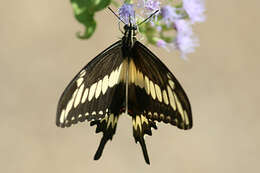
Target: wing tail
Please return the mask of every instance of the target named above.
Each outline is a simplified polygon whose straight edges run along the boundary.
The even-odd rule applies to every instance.
[[[119,116],[120,115],[115,115],[111,113],[112,114],[107,114],[103,119],[95,121],[92,121],[90,125],[93,126],[93,125],[97,125],[96,129],[96,133],[103,132],[103,136],[102,138],[99,146],[94,157],[94,160],[98,160],[101,156],[106,143],[107,143],[108,140],[112,140],[114,133],[115,135],[117,123]]]
[[[151,136],[152,134],[151,128],[157,129],[156,123],[146,118],[146,116],[141,114],[142,115],[137,115],[132,119],[133,123],[133,135],[135,139],[136,143],[139,142],[141,146],[143,152],[144,158],[147,164],[150,164],[149,158],[145,142],[144,137],[145,134],[147,134]]]
[[[98,160],[101,156],[103,152],[103,150],[105,146],[105,145],[109,139],[110,138],[108,138],[104,136],[103,136],[101,140],[100,144],[95,154],[94,159],[94,160]]]
[[[143,137],[140,137],[142,138],[138,138],[140,139],[138,140],[141,146],[143,152],[144,158],[147,164],[150,164],[149,157],[147,151],[146,145]]]

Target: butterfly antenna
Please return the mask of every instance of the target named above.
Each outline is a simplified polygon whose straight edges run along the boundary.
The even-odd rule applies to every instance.
[[[113,11],[109,6],[108,8],[120,21],[126,25],[126,23]]]
[[[120,23],[120,21],[118,21],[118,25],[119,29],[120,30],[123,35],[124,33],[121,28]]]
[[[138,26],[144,23],[152,17],[158,12],[160,11],[158,10],[157,10],[148,17],[140,23],[139,22]]]

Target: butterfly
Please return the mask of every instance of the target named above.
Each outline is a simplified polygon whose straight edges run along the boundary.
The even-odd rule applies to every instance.
[[[119,117],[128,115],[132,118],[133,130],[133,134],[136,143],[138,142],[141,146],[146,163],[150,164],[147,150],[144,138],[145,135],[152,135],[151,129],[157,129],[156,122],[161,122],[168,123],[181,129],[189,130],[193,126],[191,107],[188,98],[180,84],[175,77],[163,63],[145,46],[137,40],[135,36],[137,28],[137,26],[130,23],[124,26],[124,37],[103,51],[87,64],[74,78],[68,85],[60,98],[58,105],[56,119],[56,125],[63,128],[68,127],[79,122],[90,121],[91,126],[96,125],[96,133],[102,132],[103,136],[93,160],[98,160],[101,156],[105,145],[107,141],[112,139],[116,131],[117,124]]]

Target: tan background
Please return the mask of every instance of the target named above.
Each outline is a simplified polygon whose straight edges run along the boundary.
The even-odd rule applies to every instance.
[[[190,55],[188,62],[181,60],[176,53],[150,47],[169,67],[180,81],[188,94],[192,104],[194,120],[194,128],[189,131],[183,131],[171,126],[163,124],[159,124],[159,130],[153,132],[153,136],[145,138],[150,156],[151,166],[146,165],[139,145],[135,144],[132,134],[131,122],[129,118],[121,117],[116,134],[111,142],[106,145],[102,158],[98,161],[93,161],[93,157],[102,136],[94,134],[95,128],[83,123],[68,129],[57,128],[55,124],[55,113],[58,100],[63,90],[67,84],[82,67],[101,51],[121,37],[115,17],[109,11],[102,11],[97,16],[99,27],[91,40],[87,41],[78,40],[75,36],[76,31],[83,29],[74,19],[69,1],[57,0],[33,1],[35,0],[19,1],[10,0],[1,2],[0,9],[0,106],[1,110],[0,133],[0,168],[2,173],[42,173],[51,172],[60,173],[103,172],[156,173],[160,172],[169,173],[216,173],[225,172],[232,173],[259,172],[260,151],[258,147],[260,143],[259,106],[260,93],[259,68],[260,57],[259,36],[260,26],[259,1],[225,0],[207,1],[207,22],[196,26],[195,30],[200,39],[200,46],[194,54]]]

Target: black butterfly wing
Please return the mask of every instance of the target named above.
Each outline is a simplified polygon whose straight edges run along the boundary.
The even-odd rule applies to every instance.
[[[98,55],[83,68],[74,78],[69,84],[63,93],[59,101],[58,106],[56,120],[56,125],[60,127],[68,127],[79,122],[82,122],[86,120],[91,121],[91,125],[97,125],[96,133],[103,132],[103,137],[94,159],[98,159],[101,155],[106,142],[110,139],[112,140],[112,137],[115,133],[117,121],[119,117],[120,111],[125,105],[125,68],[125,63],[122,52],[122,42],[118,41]]]
[[[148,49],[144,45],[137,41],[136,41],[132,50],[132,58],[130,58],[129,67],[129,81],[128,108],[133,117],[133,131],[136,142],[140,141],[146,162],[149,163],[149,160],[143,136],[146,134],[151,135],[151,127],[156,128],[155,120],[159,122],[169,123],[181,129],[188,129],[192,128],[192,118],[191,107],[188,98],[180,84],[174,76],[164,64]]]

